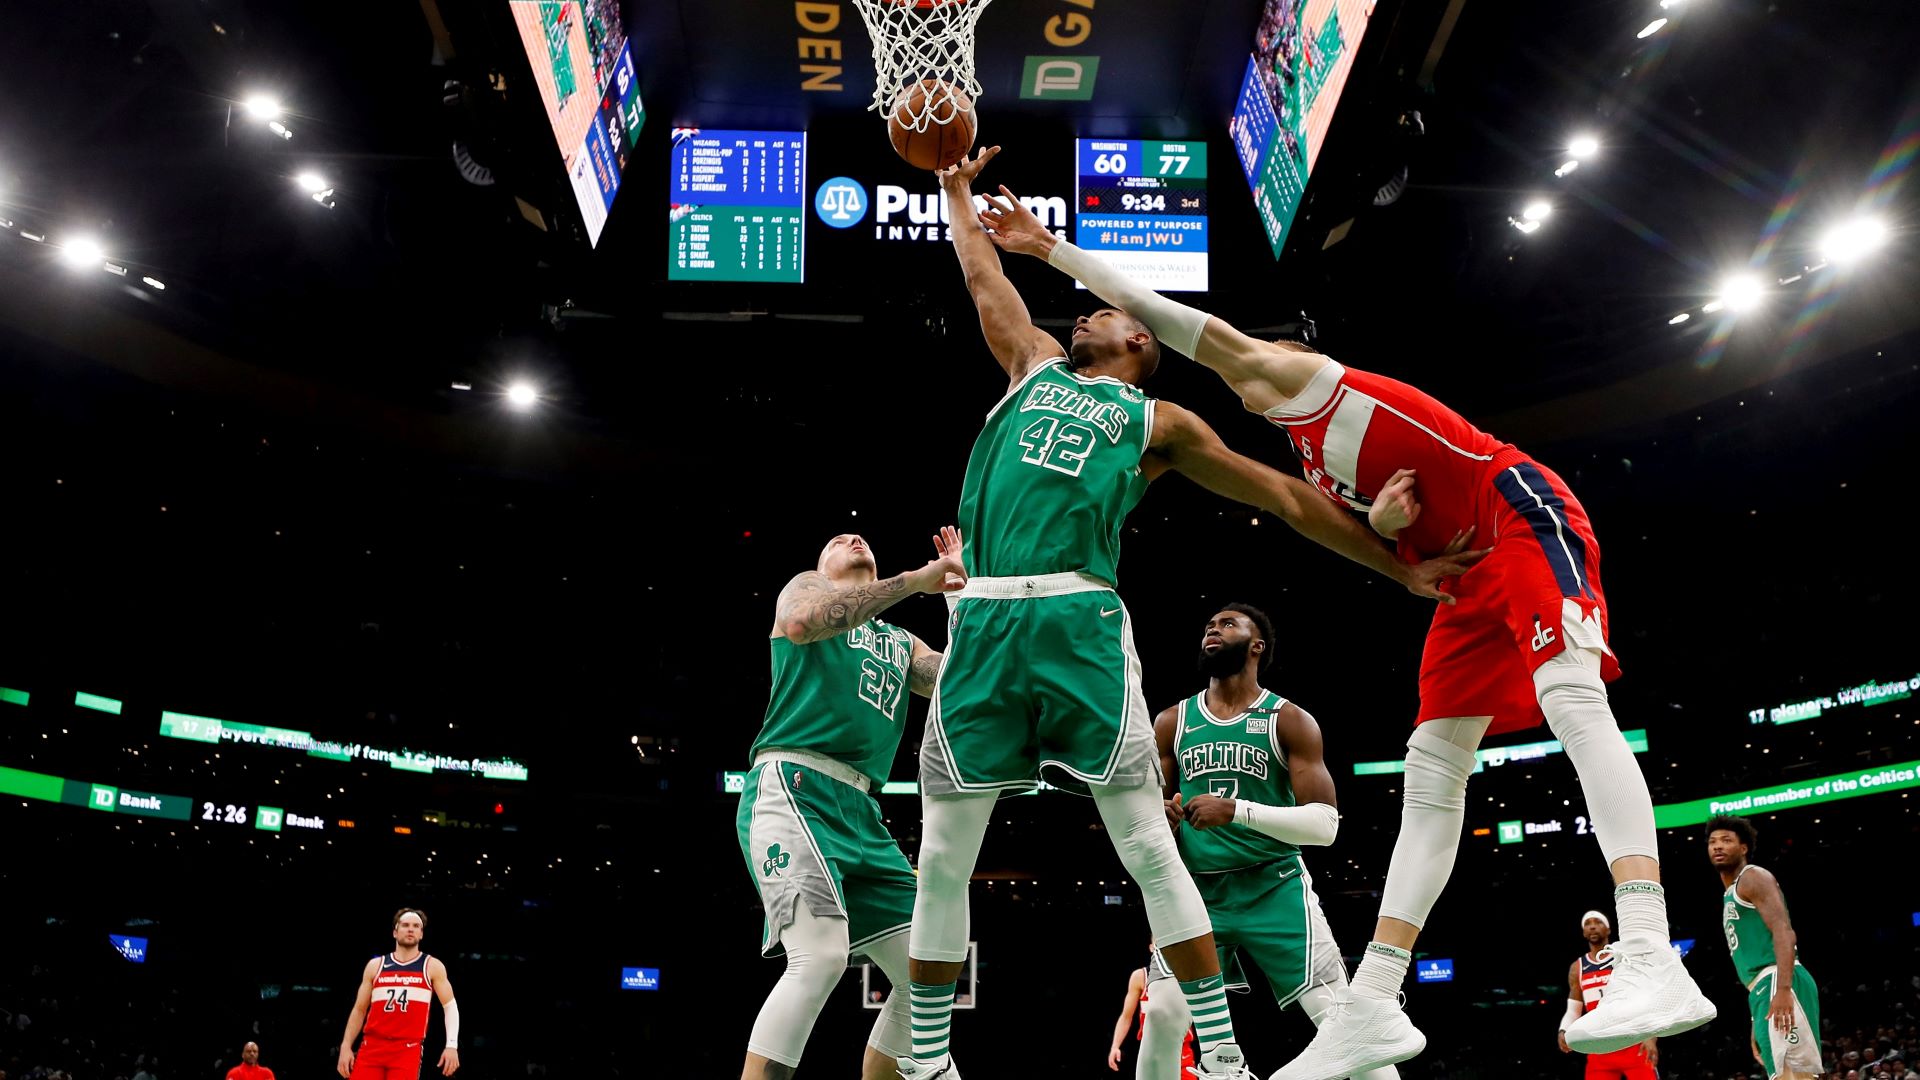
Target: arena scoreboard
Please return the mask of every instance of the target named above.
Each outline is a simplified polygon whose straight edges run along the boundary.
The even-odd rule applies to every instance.
[[[669,280],[798,283],[804,281],[804,254],[806,142],[804,132],[678,128],[672,134],[670,192]]]
[[[1075,243],[1154,291],[1206,291],[1208,285],[1207,148],[1204,141],[1162,141],[1115,139],[1078,139],[1076,153]]]

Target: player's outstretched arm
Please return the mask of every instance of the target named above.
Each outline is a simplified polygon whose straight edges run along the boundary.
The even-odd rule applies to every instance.
[[[1335,840],[1339,821],[1333,780],[1325,765],[1323,741],[1317,722],[1305,711],[1288,702],[1273,719],[1274,734],[1286,754],[1297,805],[1289,807],[1274,806],[1242,798],[1225,798],[1209,795],[1198,796],[1188,805],[1187,820],[1197,828],[1211,828],[1231,823],[1243,825],[1286,842],[1306,846],[1326,846]]]
[[[363,977],[357,992],[355,1003],[348,1018],[340,1049],[336,1071],[344,1078],[351,1077],[355,1058],[353,1046],[355,1040],[361,1032],[370,1003],[373,985],[380,969],[380,958],[376,957],[370,960],[363,970]]]
[[[450,1076],[459,1068],[458,1039],[460,1019],[457,1003],[444,965],[437,958],[429,957],[427,974],[443,1010],[446,1033],[445,1046],[437,1064],[443,1075]]]
[[[988,206],[977,215],[995,245],[1007,250],[1040,258],[1083,283],[1096,297],[1137,317],[1167,346],[1198,361],[1221,376],[1251,411],[1264,412],[1300,395],[1328,359],[1303,346],[1278,344],[1249,337],[1219,318],[1155,293],[1104,261],[1049,232],[1006,186],[1000,185],[1000,196],[987,195]]]
[[[1038,362],[1063,353],[1058,341],[1034,325],[1024,302],[1004,272],[995,245],[984,231],[973,227],[971,182],[1000,149],[995,145],[936,173],[947,201],[954,245],[989,348],[1012,380],[1022,379]]]
[[[1194,413],[1169,402],[1156,402],[1149,452],[1160,457],[1165,467],[1177,470],[1217,494],[1276,513],[1291,527],[1317,543],[1398,582],[1417,595],[1451,604],[1455,600],[1439,588],[1441,580],[1459,575],[1486,555],[1486,551],[1449,553],[1412,566],[1399,561],[1368,528],[1303,481],[1229,450],[1210,427]]]
[[[962,558],[962,540],[958,528],[946,525],[934,539],[937,556],[920,569],[864,584],[837,586],[823,572],[806,571],[791,579],[776,601],[776,617],[769,637],[784,637],[797,644],[809,644],[846,633],[910,595],[957,591],[967,583]]]
[[[910,689],[913,694],[923,697],[932,698],[943,661],[943,653],[934,650],[915,635],[911,635],[914,643],[910,668]]]
[[[1774,1027],[1782,1031],[1789,1031],[1794,1025],[1793,972],[1797,941],[1777,879],[1763,867],[1752,866],[1742,874],[1736,887],[1736,895],[1753,905],[1773,936],[1775,948],[1775,989],[1769,1010],[1769,1020]]]

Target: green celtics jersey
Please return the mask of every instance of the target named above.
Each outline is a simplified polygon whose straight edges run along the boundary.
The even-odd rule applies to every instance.
[[[966,566],[973,576],[1002,577],[1080,571],[1115,585],[1122,521],[1143,495],[1147,482],[1140,465],[1152,429],[1153,401],[1131,385],[1110,377],[1085,377],[1074,373],[1068,360],[1062,357],[1043,363],[1012,388],[991,413],[971,452],[964,480],[958,519],[967,542]]]
[[[1187,802],[1201,795],[1250,800],[1268,805],[1289,807],[1296,804],[1285,757],[1273,732],[1276,716],[1285,699],[1267,691],[1245,712],[1229,718],[1216,718],[1208,711],[1204,692],[1180,703],[1178,718],[1180,726],[1176,741],[1180,793]],[[1182,857],[1192,872],[1209,873],[1240,869],[1298,855],[1298,847],[1237,823],[1201,830],[1187,825],[1176,832]]]
[[[885,782],[902,735],[913,648],[912,636],[906,631],[873,618],[842,635],[806,644],[796,644],[783,637],[771,637],[772,689],[766,716],[751,753],[777,749],[803,750],[832,757],[860,771],[877,785]]]
[[[1723,893],[1723,929],[1732,960],[1741,981],[1750,985],[1763,969],[1775,965],[1775,938],[1755,907],[1738,897],[1737,891],[1739,876]],[[1750,866],[1741,870],[1743,875]]]

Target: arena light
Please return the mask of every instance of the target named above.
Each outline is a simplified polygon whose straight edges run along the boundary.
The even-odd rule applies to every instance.
[[[1563,178],[1575,171],[1579,167],[1580,163],[1577,159],[1569,159],[1555,169],[1554,174],[1556,177]]]
[[[1509,221],[1516,229],[1524,234],[1530,234],[1536,231],[1540,228],[1542,223],[1537,220],[1525,221],[1509,217]]]
[[[1668,325],[1678,325],[1684,323],[1690,319],[1690,313],[1683,312],[1674,316],[1668,320]]]
[[[1568,152],[1575,158],[1586,158],[1595,155],[1600,147],[1596,136],[1584,133],[1573,138],[1569,143]]]
[[[508,402],[517,409],[529,409],[539,401],[539,395],[537,389],[530,383],[521,380],[510,385],[506,394]]]
[[[65,242],[61,247],[62,258],[75,268],[92,268],[100,266],[104,260],[104,253],[98,242],[88,238],[83,237]]]
[[[1543,200],[1537,200],[1528,204],[1522,211],[1522,219],[1531,222],[1539,222],[1550,216],[1553,207]]]
[[[1661,30],[1668,22],[1667,18],[1663,17],[1654,20],[1635,35],[1639,39],[1645,39],[1650,37]]]
[[[1875,218],[1862,217],[1847,221],[1830,229],[1821,239],[1821,252],[1827,262],[1839,264],[1851,263],[1879,249],[1887,241],[1887,229],[1883,222]]]
[[[291,139],[291,132],[286,126],[277,121],[273,121],[268,124],[269,131],[283,139]]]
[[[1764,287],[1758,278],[1750,274],[1741,274],[1729,278],[1722,283],[1719,291],[1718,300],[1729,310],[1737,313],[1750,310],[1758,305],[1764,296]]]
[[[158,291],[164,291],[167,287],[164,282],[150,276],[143,276],[141,280],[145,284]]]
[[[265,121],[276,120],[281,114],[281,107],[278,101],[266,95],[256,94],[248,97],[243,103],[244,110],[254,118]]]
[[[1721,300],[1715,299],[1703,305],[1702,309],[1703,313],[1710,314],[1721,310],[1724,305]]]
[[[318,193],[330,187],[325,179],[313,172],[302,172],[295,177],[295,181],[301,189],[309,193]]]

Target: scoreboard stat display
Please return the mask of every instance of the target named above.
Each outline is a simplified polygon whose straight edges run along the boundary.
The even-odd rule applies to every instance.
[[[1161,141],[1106,139],[1078,139],[1076,155],[1075,243],[1155,291],[1204,291],[1208,288],[1207,149],[1204,141]]]
[[[696,129],[679,129],[673,132],[668,279],[698,281],[803,282],[804,276],[805,180],[805,136],[804,132]]]

